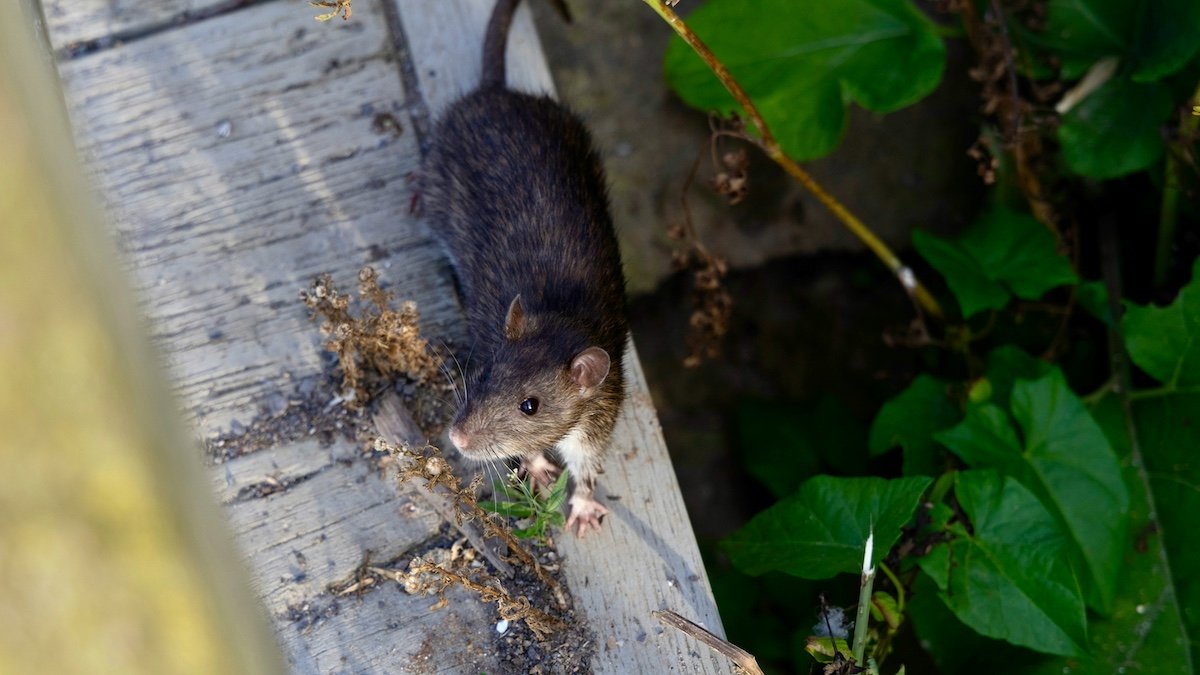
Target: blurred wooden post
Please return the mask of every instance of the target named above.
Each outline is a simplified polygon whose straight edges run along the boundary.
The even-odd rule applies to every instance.
[[[31,16],[20,11],[0,23],[0,269],[0,467],[0,673],[282,673],[282,662],[216,509],[192,436],[186,432],[124,279],[72,147],[55,73],[36,39]]]

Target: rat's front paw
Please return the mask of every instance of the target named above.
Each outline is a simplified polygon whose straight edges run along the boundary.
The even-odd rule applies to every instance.
[[[593,498],[577,495],[570,498],[570,514],[566,523],[566,529],[570,531],[574,530],[577,536],[581,538],[585,536],[589,530],[600,531],[602,518],[608,513],[607,509]]]
[[[561,473],[561,469],[551,462],[542,454],[531,457],[521,459],[521,469],[524,474],[529,477],[536,489],[552,486]]]

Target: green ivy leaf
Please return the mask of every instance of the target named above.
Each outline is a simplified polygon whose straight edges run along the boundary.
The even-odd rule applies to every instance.
[[[1155,163],[1165,150],[1161,128],[1169,116],[1173,106],[1169,89],[1165,83],[1137,83],[1125,76],[1117,75],[1090,94],[1064,115],[1057,133],[1065,163],[1074,173],[1100,179],[1114,178],[1145,169]]]
[[[1200,385],[1200,258],[1194,262],[1192,281],[1181,290],[1174,302],[1163,308],[1128,303],[1121,324],[1131,358],[1141,369],[1171,388]]]
[[[1167,517],[1152,519],[1150,502],[1143,482],[1134,467],[1129,465],[1123,474],[1131,496],[1128,519],[1138,539],[1137,545],[1125,548],[1113,611],[1108,617],[1093,617],[1089,622],[1090,643],[1086,655],[1069,659],[1051,659],[1035,668],[1023,672],[1027,675],[1060,675],[1065,672],[1146,674],[1157,673],[1191,673],[1190,640],[1181,621],[1183,614],[1173,577],[1186,584],[1200,573],[1195,567],[1179,574],[1173,560],[1170,574],[1166,574],[1163,525],[1155,526],[1155,520],[1191,519],[1190,515],[1200,504],[1178,504],[1163,500],[1166,494],[1157,497],[1157,512]],[[1122,458],[1128,458],[1132,451],[1120,399],[1115,396],[1106,396],[1090,411]],[[1162,429],[1164,420],[1141,417],[1136,421],[1138,428]],[[1200,438],[1189,439],[1173,438],[1169,440],[1173,447],[1200,447]],[[1183,535],[1186,540],[1191,538],[1192,525],[1188,524]],[[1168,530],[1167,539],[1177,533]]]
[[[1182,612],[1183,623],[1189,636],[1193,663],[1200,663],[1200,547],[1196,546],[1196,514],[1200,512],[1200,435],[1200,394],[1190,393],[1145,398],[1134,401],[1134,421],[1154,497],[1155,512],[1170,565],[1171,576],[1174,580],[1174,593]]]
[[[1024,656],[1026,661],[1034,653],[993,638],[984,637],[961,622],[939,597],[939,585],[926,574],[919,573],[913,585],[911,597],[906,605],[907,613],[922,644],[942,673],[969,673],[973,675],[1008,673],[1025,673],[1024,663],[1016,663]],[[938,546],[933,551],[949,551],[949,546]]]
[[[1034,357],[1016,346],[1010,345],[1002,345],[989,353],[986,363],[985,376],[991,387],[991,394],[988,400],[992,403],[1006,409],[1009,407],[1012,389],[1017,379],[1036,380],[1049,374],[1055,369],[1050,364]]]
[[[1125,0],[1050,0],[1046,7],[1047,17],[1045,30],[1037,36],[1039,43],[1059,56],[1062,62],[1061,74],[1064,79],[1070,80],[1079,78],[1098,58],[1123,54],[1128,44],[1130,32],[1135,22],[1137,11],[1136,3]]]
[[[932,481],[924,476],[888,480],[873,477],[857,478],[841,478],[818,476],[805,482],[796,493],[755,516],[749,523],[722,542],[722,547],[729,555],[734,566],[747,574],[756,575],[771,571],[779,571],[809,579],[824,579],[843,572],[857,572],[861,570],[866,539],[873,527],[875,538],[873,564],[882,559],[899,536],[901,528],[911,519],[922,495]]]
[[[954,241],[943,240],[921,230],[913,231],[913,243],[919,253],[942,274],[958,301],[964,317],[968,318],[983,310],[1004,308],[1011,293],[1025,299],[1036,299],[1055,287],[1076,282],[1077,278],[1066,259],[1058,253],[1054,236],[1032,216],[998,208],[986,213]]]
[[[1175,73],[1185,65],[1200,46],[1200,4],[1190,0],[1050,0],[1046,5],[1047,19],[1044,31],[1027,31],[1019,22],[1011,22],[1009,27],[1045,53],[1055,55],[1060,63],[1059,71],[1036,69],[1034,76],[1044,78],[1058,75],[1067,80],[1079,79],[1101,57],[1120,56],[1135,82],[1156,81]]]
[[[1059,527],[1037,498],[1017,481],[993,471],[967,471],[959,474],[954,488],[959,502],[971,522],[972,530],[937,546],[948,550],[949,568],[930,575],[939,585],[939,597],[959,620],[979,633],[1046,653],[1073,656],[1081,655],[1087,642],[1085,611],[1078,583],[1065,557],[1065,544]],[[925,558],[918,562],[925,568]]]
[[[1144,0],[1139,3],[1140,7],[1131,53],[1133,65],[1132,79],[1137,82],[1148,82],[1157,80],[1172,74],[1182,68],[1200,48],[1200,4],[1194,0]]]
[[[934,437],[973,467],[998,469],[1018,480],[1040,498],[1070,536],[1072,560],[1086,592],[1089,605],[1104,613],[1111,609],[1123,551],[1127,543],[1126,513],[1129,498],[1115,453],[1104,434],[1056,368],[1038,380],[1016,380],[1011,395],[1012,416],[1020,427],[1020,439],[1004,409],[990,403],[970,408],[963,423]]]
[[[903,475],[923,475],[936,476],[944,469],[942,458],[944,451],[933,438],[934,433],[951,427],[962,418],[962,412],[947,395],[948,384],[922,372],[902,393],[884,404],[874,420],[870,430],[869,447],[872,455],[879,455],[897,446],[903,447]]]
[[[798,161],[824,156],[835,148],[844,131],[850,100],[876,112],[891,112],[911,104],[932,92],[940,80],[946,51],[931,22],[907,0],[828,0],[798,3],[791,0],[713,1],[699,7],[686,21],[724,63],[757,106],[787,154]],[[687,103],[702,110],[736,111],[736,103],[707,67],[681,39],[675,37],[667,51],[664,64],[667,82]]]

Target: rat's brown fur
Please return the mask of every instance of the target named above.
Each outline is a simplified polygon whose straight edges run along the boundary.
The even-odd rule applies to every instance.
[[[451,105],[437,125],[433,145],[426,160],[424,204],[453,261],[474,347],[467,363],[466,400],[451,428],[452,439],[462,440],[464,454],[483,459],[518,457],[536,473],[544,450],[555,448],[575,478],[570,524],[598,527],[604,510],[590,494],[624,394],[623,355],[627,331],[623,275],[609,211],[603,170],[582,121],[549,97],[517,93],[505,88],[503,51],[516,0],[499,0],[487,32],[482,87]],[[521,412],[521,402],[534,397],[540,402],[535,415]]]

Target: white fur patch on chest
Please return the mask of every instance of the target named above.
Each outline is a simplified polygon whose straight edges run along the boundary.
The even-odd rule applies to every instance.
[[[568,468],[581,462],[594,450],[586,443],[582,425],[575,427],[562,439],[556,444],[555,448],[564,463],[568,464]]]

